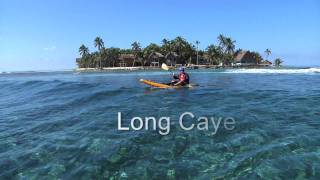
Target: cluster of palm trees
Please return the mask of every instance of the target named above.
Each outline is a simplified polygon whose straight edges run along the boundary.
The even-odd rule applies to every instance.
[[[274,62],[274,64],[276,67],[280,67],[283,62],[283,60],[279,58],[276,58]]]
[[[280,67],[283,62],[284,61],[280,58],[277,58],[275,59],[273,64],[275,65],[273,66]],[[266,49],[264,52],[266,55],[266,61],[272,53],[270,49]]]
[[[140,44],[140,43],[135,41],[131,45],[132,49],[123,49],[111,47],[109,48],[105,48],[103,40],[99,37],[96,37],[94,41],[94,45],[98,50],[90,54],[89,48],[82,44],[79,49],[80,56],[82,57],[77,59],[77,63],[80,68],[93,68],[114,67],[119,64],[119,59],[120,55],[125,54],[130,54],[134,56],[133,66],[138,65],[144,66],[144,65],[148,64],[151,55],[156,52],[161,54],[164,56],[169,54],[173,54],[174,56],[175,63],[182,63],[180,64],[192,63],[196,58],[196,49],[194,45],[188,42],[182,37],[179,36],[172,40],[164,39],[162,41],[162,45],[151,43],[143,49]]]
[[[199,47],[200,42],[196,40],[194,44],[189,42],[181,36],[179,36],[171,40],[167,39],[163,39],[160,45],[151,42],[147,47],[142,48],[139,42],[134,41],[131,45],[131,49],[122,49],[113,47],[107,48],[105,47],[104,42],[99,36],[94,39],[94,45],[98,50],[90,53],[89,48],[82,44],[79,49],[80,56],[82,57],[77,59],[77,63],[80,68],[98,68],[119,66],[120,56],[124,54],[129,54],[133,56],[134,60],[132,66],[144,66],[150,64],[150,59],[154,53],[163,55],[163,58],[168,60],[172,63],[177,64],[193,64],[206,63],[214,65],[222,64],[224,65],[228,65],[232,63],[237,53],[241,52],[241,49],[235,49],[235,41],[231,38],[220,34],[217,39],[218,41],[218,45],[211,44],[204,50],[199,50],[198,45]],[[263,60],[262,56],[258,52],[254,52],[258,64]],[[268,48],[265,52],[267,57],[272,53]],[[278,61],[278,65],[280,65],[282,61]]]
[[[235,45],[236,41],[233,40],[229,37],[225,37],[224,35],[220,34],[217,39],[218,39],[218,45],[216,45],[212,44],[207,47],[206,52],[207,55],[210,63],[213,64],[231,64],[234,59],[235,53]],[[236,51],[238,52],[241,51],[240,49]]]
[[[121,50],[118,48],[110,47],[112,48],[105,48],[103,40],[99,37],[96,37],[94,41],[94,46],[99,50],[92,53],[90,53],[89,49],[84,44],[80,45],[79,52],[81,56],[82,57],[77,59],[77,63],[80,68],[99,68],[111,66],[115,66],[115,65],[118,60]]]

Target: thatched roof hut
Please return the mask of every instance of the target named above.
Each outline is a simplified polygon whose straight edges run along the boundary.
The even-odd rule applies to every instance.
[[[161,53],[157,52],[152,52],[149,56],[148,58],[151,59],[155,59],[164,58],[164,57]]]
[[[166,63],[172,66],[174,66],[176,64],[176,60],[178,56],[179,55],[175,52],[171,52],[167,53],[165,57],[166,61]]]
[[[120,57],[118,58],[123,59],[130,59],[134,58],[134,54],[120,54]]]
[[[122,67],[131,67],[133,64],[135,57],[133,54],[121,54],[119,57],[119,66]]]
[[[164,57],[165,56],[158,52],[152,52],[148,57],[148,58],[150,62],[150,66],[156,67],[160,67],[160,63],[163,61]]]
[[[237,63],[241,65],[253,65],[257,64],[256,57],[255,59],[255,54],[249,51],[240,51],[240,52],[236,54],[235,59],[235,63]]]
[[[177,58],[178,56],[179,55],[175,52],[171,52],[167,53],[165,57],[166,59]]]

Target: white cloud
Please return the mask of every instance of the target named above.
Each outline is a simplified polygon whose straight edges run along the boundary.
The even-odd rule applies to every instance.
[[[52,47],[46,47],[42,49],[45,51],[55,51],[56,50],[56,46],[54,45],[50,46]]]

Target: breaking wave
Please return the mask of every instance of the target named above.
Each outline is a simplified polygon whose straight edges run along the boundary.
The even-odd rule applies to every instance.
[[[262,73],[279,74],[309,74],[320,73],[320,68],[306,68],[304,69],[233,69],[224,71],[223,73]]]

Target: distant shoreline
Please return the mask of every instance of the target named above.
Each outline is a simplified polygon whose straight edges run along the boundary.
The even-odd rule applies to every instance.
[[[112,68],[103,68],[102,70],[98,68],[75,68],[71,69],[51,70],[24,70],[18,71],[20,70],[14,71],[0,71],[0,75],[13,74],[22,74],[27,73],[25,74],[32,73],[46,73],[67,72],[117,72],[124,72],[145,71],[164,71],[160,68],[156,67],[116,67]],[[284,66],[280,67],[216,67],[198,68],[198,70],[211,70],[238,69],[259,69],[261,70],[266,69],[283,70],[287,70],[294,69],[292,70],[301,69],[320,69],[320,66]],[[176,68],[171,69],[174,71],[175,69]]]
[[[217,68],[211,67],[212,68],[207,68],[189,69],[190,73],[193,71],[194,72],[198,72],[193,70],[201,70],[199,71],[200,73],[203,69],[205,71],[203,72],[209,71],[225,73],[236,73],[243,74],[241,73],[258,74],[265,74],[263,73],[272,74],[309,74],[320,73],[320,67],[221,67]],[[81,73],[106,73],[111,72],[117,73],[117,72],[121,73],[140,72],[152,73],[153,72],[167,72],[160,68],[140,67],[119,67],[115,68],[102,68],[104,69],[87,68],[75,69],[74,72]],[[173,73],[176,69],[172,69]]]
[[[144,66],[145,67],[139,66],[136,66],[132,67],[105,67],[101,69],[99,68],[76,68],[75,71],[82,72],[92,72],[111,71],[122,71],[124,70],[129,71],[148,70],[161,70],[161,68],[160,67],[156,67]],[[195,66],[187,67],[187,69],[241,69],[239,68],[248,69],[263,69],[267,68],[268,69],[272,69],[276,67],[268,66],[226,66],[208,65],[197,65]],[[171,67],[173,70],[177,68],[175,67]]]

